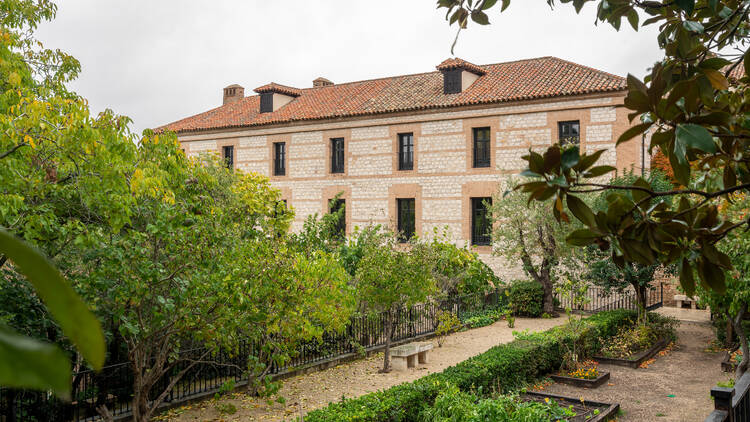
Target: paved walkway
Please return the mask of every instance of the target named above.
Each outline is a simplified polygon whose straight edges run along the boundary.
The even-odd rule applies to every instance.
[[[681,321],[699,323],[710,324],[710,311],[684,308],[668,307],[661,307],[655,312],[668,316],[674,317]]]
[[[465,331],[449,336],[441,348],[433,339],[434,348],[430,353],[430,362],[401,372],[395,371],[388,374],[377,373],[382,366],[382,352],[369,358],[344,364],[315,373],[293,377],[283,381],[280,394],[287,400],[285,404],[269,404],[264,401],[240,393],[219,401],[209,400],[169,411],[167,421],[274,421],[289,420],[308,411],[325,406],[332,401],[339,401],[342,397],[351,398],[417,379],[434,372],[438,372],[478,354],[483,353],[495,345],[513,341],[513,330],[543,331],[566,322],[566,316],[552,319],[539,319],[517,318],[514,329],[508,328],[506,321],[499,321],[490,326]],[[238,408],[236,413],[229,415],[220,414],[217,407],[229,403]]]

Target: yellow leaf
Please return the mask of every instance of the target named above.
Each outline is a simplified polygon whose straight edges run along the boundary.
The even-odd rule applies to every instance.
[[[702,71],[706,76],[709,80],[714,89],[720,90],[724,90],[728,89],[728,82],[722,73],[716,70],[712,69],[703,69]]]

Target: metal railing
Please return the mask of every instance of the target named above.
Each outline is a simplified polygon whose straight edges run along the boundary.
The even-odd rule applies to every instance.
[[[586,292],[587,302],[582,306],[570,305],[579,302],[570,298],[562,297],[559,293],[555,293],[555,297],[559,303],[559,307],[563,309],[570,307],[574,310],[589,312],[598,312],[607,310],[624,309],[637,309],[638,302],[634,290],[630,289],[619,291],[612,289],[607,289],[599,286],[591,285]],[[647,310],[653,310],[663,306],[663,284],[662,283],[647,290],[646,297],[646,306]]]
[[[705,420],[705,422],[741,422],[750,421],[750,372],[745,372],[735,384],[734,388],[716,387],[711,388],[711,395],[714,400],[714,405],[715,409]]]

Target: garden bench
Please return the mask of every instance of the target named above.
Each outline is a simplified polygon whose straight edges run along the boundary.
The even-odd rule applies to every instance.
[[[392,369],[402,371],[416,366],[415,359],[419,364],[424,364],[428,363],[428,353],[433,347],[432,343],[428,342],[414,342],[411,343],[395,347],[391,349],[390,353],[392,360]]]
[[[685,295],[674,295],[674,298],[676,305],[677,308],[682,308],[684,303],[685,304],[690,304],[691,309],[696,309],[697,303],[697,297],[693,298],[691,298]]]

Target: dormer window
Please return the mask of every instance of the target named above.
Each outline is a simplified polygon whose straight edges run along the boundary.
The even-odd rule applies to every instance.
[[[286,86],[274,83],[271,83],[255,89],[254,91],[260,95],[259,113],[264,113],[273,112],[277,110],[292,101],[297,97],[301,95],[302,91],[296,88]]]
[[[486,73],[482,68],[459,58],[452,58],[442,62],[437,68],[443,74],[443,90],[445,95],[461,93],[467,89],[481,76]]]

